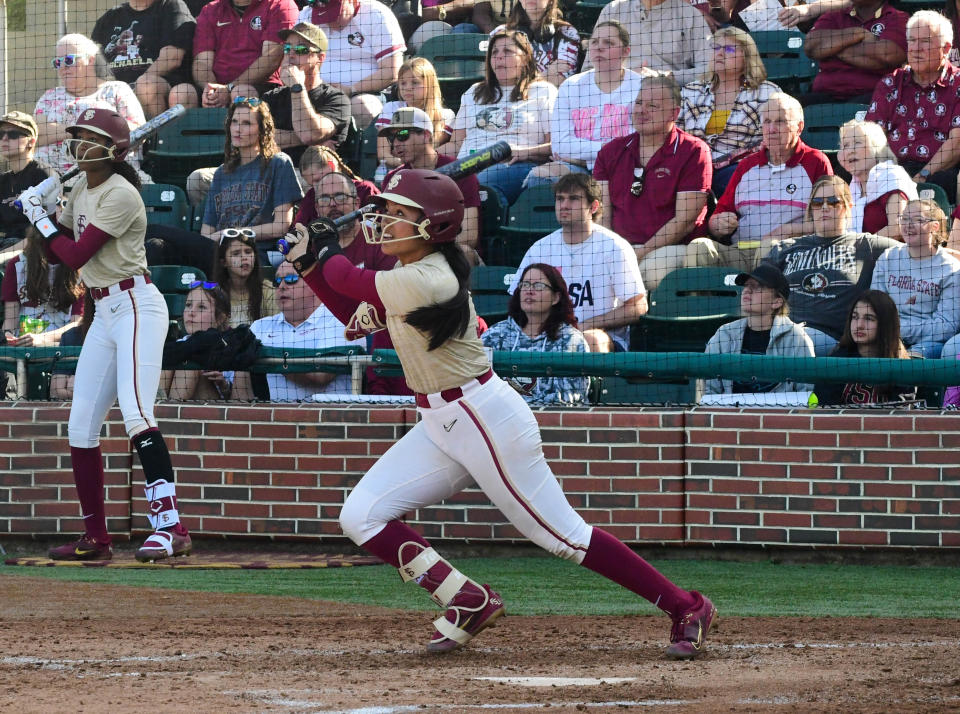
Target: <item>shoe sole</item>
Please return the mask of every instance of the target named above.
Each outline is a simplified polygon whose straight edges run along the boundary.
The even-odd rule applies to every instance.
[[[705,644],[708,635],[716,626],[719,621],[718,612],[714,606],[714,613],[706,632],[702,635],[703,642],[699,650],[695,650],[689,654],[685,653],[666,653],[667,658],[673,660],[691,660],[696,658],[705,652]]]
[[[89,557],[80,557],[76,556],[70,557],[60,557],[48,553],[48,559],[58,562],[100,562],[112,560],[112,554],[103,555],[103,554],[92,555]]]
[[[136,560],[143,563],[172,558],[187,556],[191,555],[192,551],[192,546],[182,551],[168,555],[165,551],[158,553],[144,553],[138,550],[135,556]]]
[[[464,643],[460,643],[453,640],[447,640],[436,645],[432,643],[428,644],[427,648],[427,652],[435,654],[445,654],[454,651],[463,647],[470,643],[474,638],[488,628],[494,626],[498,620],[506,614],[506,607],[502,607],[489,616],[480,627],[474,632],[469,640]]]

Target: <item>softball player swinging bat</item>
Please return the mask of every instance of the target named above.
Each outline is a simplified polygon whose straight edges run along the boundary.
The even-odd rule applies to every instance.
[[[326,218],[296,227],[298,239],[285,257],[355,338],[387,328],[423,419],[383,455],[351,492],[340,513],[340,527],[353,541],[398,569],[403,582],[416,581],[445,612],[435,623],[428,651],[445,652],[460,648],[506,613],[504,601],[491,587],[468,578],[435,551],[423,537],[399,519],[407,512],[442,501],[475,482],[517,529],[547,551],[587,567],[652,602],[673,619],[668,657],[687,660],[701,654],[707,634],[716,619],[716,609],[704,595],[680,589],[608,532],[591,526],[571,507],[543,455],[537,422],[522,396],[493,373],[477,334],[477,317],[468,291],[470,267],[455,242],[464,215],[463,196],[453,179],[428,170],[400,170],[374,200],[378,211],[364,215],[364,238],[399,260],[394,270],[377,272],[354,267],[340,252],[336,228]]]
[[[105,516],[103,465],[98,435],[107,413],[118,398],[126,430],[139,455],[146,479],[146,496],[150,510],[149,519],[155,530],[136,553],[137,560],[146,561],[191,553],[191,537],[179,520],[171,459],[152,412],[160,376],[162,348],[168,327],[168,312],[164,298],[150,281],[144,250],[146,214],[135,169],[123,160],[132,143],[127,122],[112,109],[86,109],[66,131],[72,137],[65,142],[83,174],[72,191],[57,225],[44,208],[44,193],[38,185],[20,195],[23,213],[47,239],[45,248],[51,263],[63,262],[78,270],[95,301],[95,315],[78,359],[68,431],[74,477],[83,514],[85,532],[78,540],[52,549],[48,555],[54,560],[101,560],[113,557]]]

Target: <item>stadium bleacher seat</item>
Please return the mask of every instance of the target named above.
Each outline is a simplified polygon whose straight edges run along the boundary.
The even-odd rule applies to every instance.
[[[950,203],[945,190],[939,185],[932,183],[918,183],[917,188],[919,198],[924,199],[934,200],[949,218],[953,209]]]
[[[869,105],[852,103],[840,103],[838,104],[820,104],[804,107],[804,128],[801,138],[806,144],[825,152],[835,152],[839,150],[839,129],[845,122],[855,118],[863,120]]]
[[[568,20],[578,31],[582,36],[591,34],[600,14],[605,6],[613,0],[578,0],[574,5],[569,14]]]
[[[189,286],[192,282],[207,279],[203,271],[191,266],[165,265],[154,265],[149,267],[152,282],[162,294],[186,294],[189,290]]]
[[[195,108],[188,110],[181,119],[160,129],[145,153],[144,168],[157,182],[173,184],[185,189],[186,178],[194,169],[222,165],[224,153],[226,108]]]
[[[183,191],[180,187],[170,184],[144,184],[141,193],[146,208],[148,223],[175,227],[189,230],[192,217],[192,210]]]
[[[544,185],[526,188],[507,211],[507,220],[496,235],[487,241],[488,260],[494,260],[504,265],[518,265],[529,247],[540,238],[560,228],[555,213],[552,185]]]
[[[774,82],[785,91],[796,96],[807,91],[818,70],[818,63],[806,56],[803,50],[805,35],[799,31],[788,30],[786,31],[763,31],[751,33],[768,74],[769,81]]]
[[[436,70],[444,102],[454,113],[458,110],[462,94],[474,83],[484,79],[484,63],[490,35],[482,33],[463,33],[436,36],[429,39],[419,48],[418,55],[429,60]]]
[[[351,166],[357,175],[366,180],[372,180],[376,172],[379,162],[377,150],[377,127],[375,122],[366,127],[359,135],[358,140],[357,151]]]
[[[730,268],[714,267],[681,268],[670,273],[659,283],[650,296],[649,312],[631,326],[630,351],[653,352],[703,352],[707,342],[720,326],[740,316],[740,287],[733,282],[738,271]]]
[[[516,268],[512,267],[487,265],[474,267],[471,272],[471,293],[477,314],[482,317],[491,325],[501,321],[507,317],[510,296],[507,290]]]

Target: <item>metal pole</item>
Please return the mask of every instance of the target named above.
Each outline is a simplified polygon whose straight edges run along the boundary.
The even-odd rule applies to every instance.
[[[8,44],[7,39],[6,4],[5,0],[0,0],[0,88],[0,114],[6,114],[8,110],[8,92],[7,69]]]

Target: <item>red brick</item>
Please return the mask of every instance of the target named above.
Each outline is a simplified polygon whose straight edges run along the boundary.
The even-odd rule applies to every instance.
[[[610,448],[605,446],[574,444],[561,444],[561,450],[562,458],[566,460],[581,460],[586,461],[605,460],[610,458]]]
[[[811,416],[806,414],[764,414],[762,420],[762,428],[768,430],[784,430],[790,432],[809,431],[811,427]]]
[[[812,480],[837,479],[837,466],[826,464],[807,465],[801,464],[791,464],[789,468],[789,477],[796,479],[808,479]]]
[[[687,501],[688,507],[695,508],[703,508],[715,510],[723,509],[732,510],[737,509],[737,500],[735,496],[708,494],[702,494],[690,493],[687,497]]]
[[[884,433],[903,432],[911,432],[915,430],[915,425],[913,413],[903,413],[899,414],[895,413],[890,415],[879,415],[873,416],[867,415],[863,417],[863,431],[868,432],[880,432]],[[929,427],[917,429],[920,431],[932,431]]]
[[[637,531],[636,538],[643,541],[655,541],[666,542],[673,541],[678,542],[683,539],[683,528],[675,526],[659,526],[646,525],[638,527]],[[636,539],[631,537],[624,538],[629,542],[636,542]]]
[[[270,504],[265,503],[231,502],[222,502],[222,516],[233,518],[262,518],[269,517],[271,508]]]
[[[862,418],[857,416],[842,415],[834,414],[813,415],[812,424],[812,428],[817,431],[853,431],[858,432],[862,430]]]
[[[838,534],[838,542],[842,545],[878,545],[880,546],[888,544],[888,537],[886,532],[880,531],[848,530],[840,530]]]
[[[251,490],[251,500],[265,502],[287,502],[296,501],[297,497],[297,489],[273,487],[253,487]]]
[[[253,455],[249,457],[249,470],[256,470],[273,471],[278,470],[295,470],[297,462],[296,457],[292,455]]]
[[[798,527],[807,528],[811,527],[812,519],[812,515],[808,514],[803,514],[776,512],[766,512],[762,514],[762,525],[769,527]]]
[[[686,428],[708,428],[712,427],[712,422],[713,414],[702,410],[690,411],[686,416]]]
[[[362,475],[371,469],[378,460],[376,457],[361,457],[353,458],[349,457],[344,459],[344,470]]]
[[[608,413],[576,410],[562,413],[561,420],[562,427],[608,428],[611,424],[611,415]],[[659,421],[654,414],[654,422]],[[653,423],[652,426],[656,426],[658,423]]]
[[[703,542],[707,543],[719,541],[722,542],[736,542],[736,529],[727,527],[695,526],[690,526],[687,529],[688,540],[695,542]]]
[[[637,475],[639,463],[635,462],[626,462],[601,461],[590,463],[588,469],[591,476],[632,476]]]
[[[935,449],[940,448],[941,435],[934,433],[919,433],[895,433],[889,434],[889,443],[891,448],[926,449]]]
[[[760,482],[747,479],[724,479],[714,478],[712,481],[712,492],[717,493],[756,494],[760,492]]]
[[[11,466],[13,470],[20,470],[47,469],[59,466],[59,457],[56,455],[16,455],[11,460]]]
[[[335,441],[325,441],[320,443],[320,453],[325,456],[338,455],[368,455],[368,442],[363,441],[359,442]]]
[[[221,482],[224,485],[239,485],[252,486],[267,485],[272,483],[278,485],[294,485],[283,481],[283,476],[295,476],[299,477],[304,475],[299,474],[283,474],[282,472],[271,474],[267,472],[257,471],[248,472],[240,471],[223,471]],[[311,475],[305,475],[309,479]],[[315,483],[315,475],[313,478]]]
[[[716,525],[732,525],[755,526],[759,525],[760,521],[760,514],[743,511],[718,511],[713,514],[713,523]]]
[[[891,476],[893,481],[939,481],[941,478],[941,469],[934,467],[904,466],[892,469]]]
[[[763,461],[773,462],[796,463],[807,463],[810,459],[810,454],[809,450],[803,449],[781,448],[762,448],[761,457]]]
[[[711,430],[689,430],[687,433],[687,441],[691,444],[727,444],[731,443],[731,436],[728,432],[724,432]]]
[[[736,431],[746,431],[757,432],[761,430],[763,421],[762,416],[757,414],[729,413],[715,413],[712,419],[712,427],[716,429],[722,429]]]
[[[559,480],[564,492],[608,493],[611,489],[611,479],[600,477],[573,477],[567,476]]]
[[[318,518],[318,511],[316,505],[297,503],[299,504],[272,504],[270,517],[275,518],[290,518],[313,519]]]
[[[910,451],[903,451],[889,450],[881,451],[867,450],[863,452],[863,462],[873,464],[909,464],[913,462],[913,453]]]
[[[268,444],[262,444],[268,447],[270,454],[281,455],[287,454],[294,455],[300,454],[317,455],[319,447],[317,441],[310,439],[273,439]]]
[[[768,431],[745,431],[737,432],[736,439],[738,443],[744,445],[767,445],[782,446],[786,445],[788,436],[786,432]]]
[[[752,464],[745,463],[740,466],[741,475],[744,477],[777,479],[775,478],[785,478],[787,475],[787,466],[779,464],[763,463]]]
[[[659,429],[661,425],[660,415],[653,413],[645,413],[613,412],[610,418],[610,425],[615,428],[620,427],[634,427],[642,429]]]
[[[960,454],[957,450],[943,449],[923,451],[914,451],[914,462],[920,464],[956,465],[960,463]]]
[[[889,467],[877,466],[868,466],[844,465],[840,467],[839,475],[841,479],[859,480],[868,481],[887,481],[890,477],[890,471]]]
[[[904,483],[863,483],[863,493],[864,497],[883,498],[893,498],[897,497],[904,498],[908,498],[913,496],[913,485]]]

